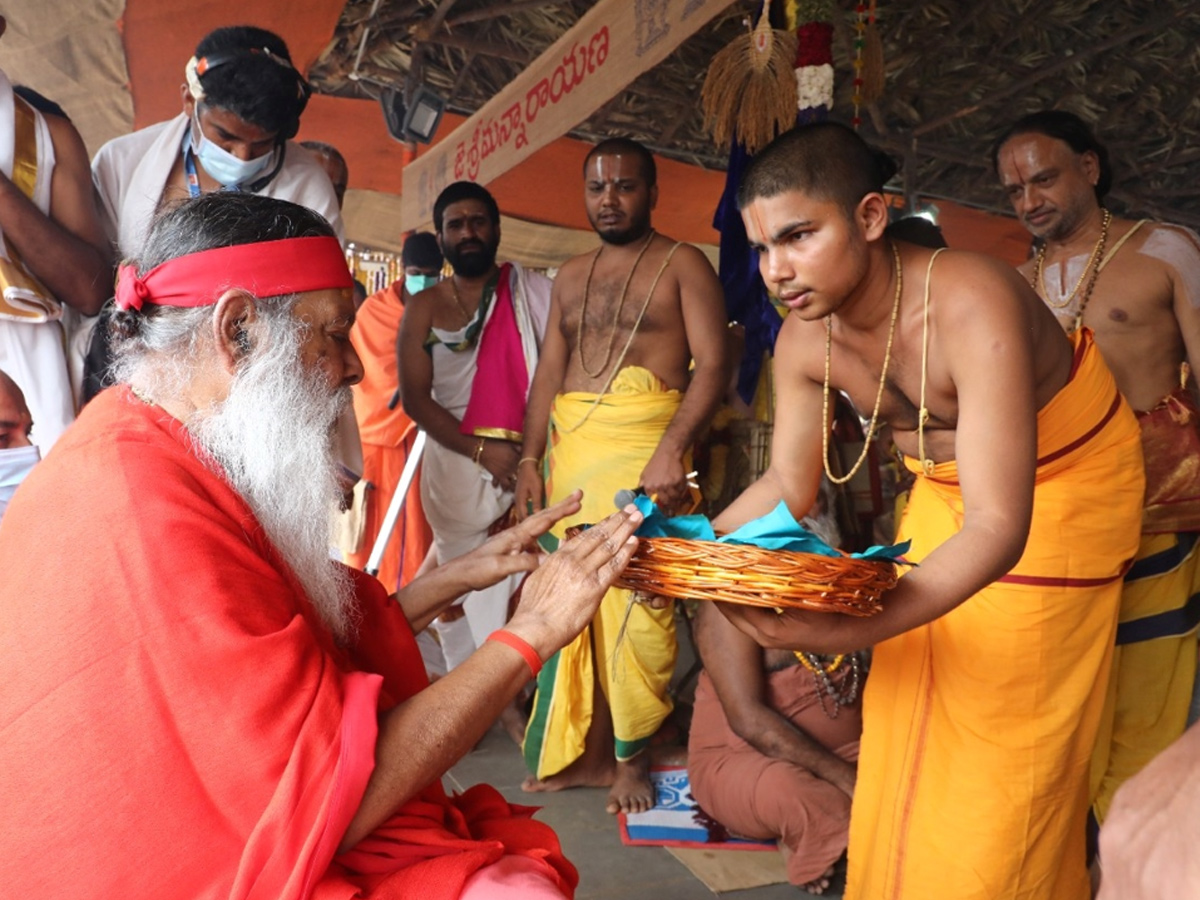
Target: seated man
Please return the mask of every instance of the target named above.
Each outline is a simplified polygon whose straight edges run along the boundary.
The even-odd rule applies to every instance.
[[[333,231],[321,217],[300,206],[246,192],[222,192],[188,201],[157,219],[138,262],[122,268],[115,301],[116,386],[93,401],[48,459],[35,468],[7,512],[0,541],[0,768],[19,777],[20,791],[5,791],[6,824],[0,825],[0,881],[11,896],[347,898],[352,896],[454,898],[569,896],[578,878],[550,830],[482,785],[448,798],[439,779],[472,746],[540,664],[582,630],[636,545],[637,512],[619,512],[556,553],[529,578],[521,604],[507,624],[448,676],[428,686],[412,636],[458,595],[538,565],[531,542],[557,519],[579,510],[579,494],[390,597],[376,581],[328,560],[328,515],[338,488],[331,447],[332,427],[362,369],[348,337],[354,318],[348,269]],[[55,860],[69,846],[70,867]]]
[[[790,882],[815,895],[827,891],[836,861],[846,853],[861,725],[861,691],[867,668],[867,653],[827,656],[798,652],[763,649],[729,622],[714,605],[701,603],[694,619],[695,639],[704,667],[697,684],[688,748],[688,770],[693,795],[704,810],[736,834],[752,838],[780,840]],[[828,541],[827,530],[806,518],[803,522]]]

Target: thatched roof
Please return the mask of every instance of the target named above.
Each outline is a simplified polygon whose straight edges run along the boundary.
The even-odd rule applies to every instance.
[[[901,177],[908,192],[1009,212],[988,163],[989,144],[1015,117],[1051,106],[1071,110],[1092,123],[1110,151],[1115,171],[1113,208],[1200,226],[1200,5],[1188,0],[1013,0],[1003,3],[976,3],[969,0],[878,0],[878,27],[883,40],[887,82],[883,97],[864,111],[862,133],[904,160]],[[448,98],[451,110],[468,114],[477,109],[565,31],[592,5],[588,0],[348,0],[332,42],[310,73],[319,91],[344,96],[377,96],[382,87],[423,80]],[[704,134],[698,100],[708,62],[718,50],[742,32],[760,0],[733,0],[728,9],[571,133],[586,140],[617,134],[637,138],[662,155],[710,168],[724,168],[725,154]],[[837,91],[833,118],[850,121],[854,0],[837,0],[834,45]]]

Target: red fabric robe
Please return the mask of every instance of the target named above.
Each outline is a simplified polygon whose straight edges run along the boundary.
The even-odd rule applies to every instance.
[[[472,872],[510,852],[540,860],[568,895],[578,879],[551,830],[483,785],[450,799],[438,783],[430,785],[348,855],[332,860],[374,765],[377,713],[428,685],[407,621],[374,579],[356,576],[364,612],[360,643],[348,654],[339,653],[243,500],[199,459],[182,425],[118,387],[99,396],[22,486],[0,525],[0,686],[0,880],[7,896],[249,898],[454,898]]]

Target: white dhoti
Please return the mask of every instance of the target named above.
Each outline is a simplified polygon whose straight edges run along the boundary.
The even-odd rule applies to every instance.
[[[487,469],[434,441],[429,441],[422,462],[421,499],[433,536],[433,544],[439,566],[485,543],[490,528],[512,506],[512,493],[495,485]],[[496,306],[490,293],[482,301],[472,322],[454,331],[432,329],[434,340],[428,348],[433,362],[432,399],[462,422],[469,405],[477,369],[479,344],[474,335],[487,325]],[[439,636],[447,669],[453,669],[507,621],[509,601],[524,577],[518,573],[487,589],[469,593],[460,604],[465,615],[456,619],[457,610],[451,610],[430,626]],[[549,306],[550,280],[508,263],[501,271],[509,273],[511,295],[528,373],[531,380]]]
[[[421,496],[426,515],[434,535],[433,543],[439,565],[466,554],[486,541],[489,527],[512,506],[512,494],[495,486],[486,470],[469,459],[431,441],[427,446],[422,462]],[[435,621],[431,626],[439,636],[447,668],[452,669],[479,647],[489,634],[506,623],[509,599],[516,590],[523,576],[519,574],[507,578],[489,588],[467,594],[461,604],[466,616],[450,621]]]

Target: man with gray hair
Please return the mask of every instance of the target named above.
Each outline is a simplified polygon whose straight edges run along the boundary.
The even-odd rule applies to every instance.
[[[1063,110],[1043,110],[1018,119],[993,145],[992,163],[1018,218],[1038,241],[1036,254],[1019,269],[1068,333],[1087,327],[1139,422],[1146,473],[1146,489],[1138,554],[1125,575],[1108,703],[1093,763],[1089,833],[1104,822],[1116,789],[1184,733],[1197,665],[1197,623],[1200,617],[1200,413],[1191,372],[1200,366],[1200,236],[1181,226],[1115,217],[1104,205],[1114,177],[1107,151],[1080,117]]]
[[[389,596],[376,581],[327,559],[328,512],[338,488],[331,448],[332,427],[362,369],[348,336],[354,317],[348,270],[333,231],[317,214],[293,204],[240,192],[211,194],[185,203],[158,218],[136,263],[122,267],[116,294],[116,386],[102,394],[26,481],[7,513],[0,542],[0,767],[21,774],[21,790],[5,792],[8,824],[0,825],[0,880],[15,896],[353,896],[494,897],[507,890],[535,899],[568,897],[578,878],[551,830],[483,784],[448,798],[440,777],[471,748],[535,670],[583,627],[636,546],[637,511],[620,511],[540,565],[532,542],[556,520],[579,509],[578,495]],[[453,673],[429,686],[412,636],[460,594],[533,568],[519,610]],[[54,865],[59,840],[69,842],[73,866]]]

